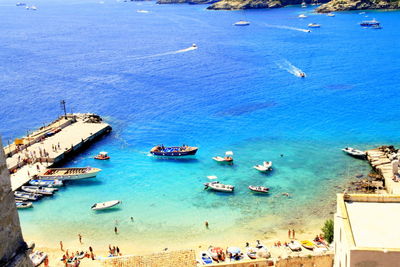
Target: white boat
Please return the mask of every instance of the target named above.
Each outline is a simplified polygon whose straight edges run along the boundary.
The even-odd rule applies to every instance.
[[[233,24],[235,26],[246,26],[250,25],[250,22],[241,20]]]
[[[266,162],[265,160],[262,165],[256,165],[252,167],[254,168],[261,172],[264,172],[272,170],[272,162],[270,161]]]
[[[37,7],[35,6],[31,6],[30,9],[33,10],[37,10]]]
[[[301,14],[297,17],[300,18],[307,18],[307,17],[305,14]]]
[[[213,262],[212,258],[208,252],[206,251],[201,251],[199,254],[199,260],[201,264],[205,265],[212,264]]]
[[[149,11],[145,10],[137,10],[138,13],[149,13]]]
[[[307,4],[303,1],[301,5],[302,8],[306,8],[307,6]]]
[[[218,156],[211,158],[214,160],[221,163],[233,163],[233,152],[231,151],[226,151],[225,153],[225,157],[222,157]]]
[[[349,155],[354,157],[357,158],[365,159],[366,157],[366,153],[367,152],[363,151],[349,147],[345,147],[347,148],[342,149],[342,151]]]
[[[14,196],[22,199],[31,200],[35,201],[39,199],[39,198],[43,196],[40,194],[31,193],[18,191],[15,191],[14,194]]]
[[[308,24],[308,27],[313,28],[319,28],[322,26],[319,24],[315,23],[312,23]]]
[[[302,250],[301,246],[302,247],[300,243],[297,241],[291,241],[288,245],[289,248],[293,251],[300,251]]]
[[[247,256],[251,259],[256,259],[257,257],[257,249],[253,247],[248,247],[246,252]]]
[[[90,208],[93,210],[102,210],[114,207],[120,204],[122,202],[119,200],[111,200],[113,201],[109,201],[100,203],[96,203]]]
[[[269,188],[261,186],[256,186],[250,185],[248,188],[252,191],[262,193],[267,193],[269,192]]]
[[[327,16],[331,17],[335,17],[335,14],[333,13],[328,13]]]
[[[59,189],[53,188],[42,187],[34,186],[22,186],[21,189],[26,192],[31,193],[33,193],[45,195],[53,195],[54,191]]]
[[[44,261],[47,256],[47,254],[43,252],[37,251],[32,253],[29,256],[34,265],[35,266],[39,266]]]
[[[97,174],[102,169],[89,167],[84,167],[82,168],[52,168],[48,169],[44,172],[37,175],[39,178],[46,179],[57,179],[62,181],[67,180],[76,180],[95,177]]]
[[[233,192],[234,190],[234,186],[230,185],[228,185],[222,184],[217,181],[213,181],[215,182],[204,183],[205,187],[205,189],[211,188],[213,190],[223,192]]]
[[[37,186],[45,186],[51,188],[59,187],[63,186],[63,182],[59,180],[55,179],[49,180],[44,180],[39,179],[35,180],[30,180],[29,183],[30,185]]]
[[[22,209],[29,208],[33,207],[33,206],[32,202],[28,202],[16,201],[16,205],[17,209]]]

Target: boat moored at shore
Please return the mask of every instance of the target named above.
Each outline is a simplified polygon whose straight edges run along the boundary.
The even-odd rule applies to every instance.
[[[76,180],[95,177],[97,173],[101,171],[101,169],[97,168],[87,167],[83,167],[81,168],[52,168],[48,169],[44,172],[37,175],[38,178],[43,179],[57,179],[62,181],[65,180]]]
[[[20,201],[16,201],[16,205],[17,209],[21,209],[32,208],[33,206],[32,202],[26,202]]]
[[[14,194],[14,196],[21,199],[30,200],[36,201],[37,200],[41,197],[43,196],[40,194],[31,193],[19,191],[15,191]]]
[[[63,186],[63,182],[59,180],[55,179],[45,180],[38,179],[34,179],[29,181],[29,184],[33,186],[42,186],[52,188],[60,187]]]
[[[366,157],[366,153],[367,152],[363,151],[349,147],[345,147],[347,148],[342,149],[342,151],[351,156],[357,158],[361,159],[365,159]]]
[[[39,194],[43,195],[47,195],[48,196],[53,195],[54,191],[59,190],[55,188],[50,188],[34,186],[22,186],[21,189],[26,192],[31,193]]]
[[[177,157],[184,156],[195,155],[198,150],[198,147],[193,147],[185,145],[181,146],[167,147],[162,146],[164,145],[157,145],[150,150],[150,153],[156,156],[162,156]]]

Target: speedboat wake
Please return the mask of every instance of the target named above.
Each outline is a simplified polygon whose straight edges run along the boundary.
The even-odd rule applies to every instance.
[[[285,70],[290,73],[298,77],[305,77],[305,73],[300,69],[289,62],[288,60],[284,59],[277,62],[276,63],[277,65],[280,69]]]

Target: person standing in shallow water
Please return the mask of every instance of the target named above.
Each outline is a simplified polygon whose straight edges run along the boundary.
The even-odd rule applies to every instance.
[[[78,234],[80,244],[82,244],[82,235],[80,234]]]
[[[293,239],[295,239],[295,230],[293,229],[292,231]]]
[[[118,229],[115,225],[114,230],[115,234],[118,234]]]
[[[288,237],[290,240],[291,236],[291,230],[289,228],[288,233]]]
[[[208,221],[205,221],[205,225],[206,229],[209,229],[209,225]]]

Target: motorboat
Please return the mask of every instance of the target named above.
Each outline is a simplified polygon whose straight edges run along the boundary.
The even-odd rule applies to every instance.
[[[380,25],[374,25],[369,28],[373,29],[380,29],[384,28]]]
[[[327,16],[331,17],[335,17],[335,14],[333,13],[328,13]]]
[[[300,18],[307,18],[307,17],[305,14],[301,14],[297,17]]]
[[[347,148],[342,149],[342,151],[351,156],[356,158],[365,159],[366,157],[366,153],[367,152],[363,151],[349,147],[345,147]]]
[[[14,197],[16,202],[24,202],[28,200],[25,198],[18,197]]]
[[[306,8],[307,6],[307,4],[303,1],[301,5],[302,8]]]
[[[302,250],[301,246],[302,247],[300,243],[298,241],[294,240],[295,241],[290,241],[292,242],[288,243],[288,247],[293,251],[300,251]]]
[[[90,167],[82,167],[80,168],[52,168],[48,169],[44,172],[38,174],[37,177],[44,179],[57,179],[62,181],[67,180],[76,180],[95,177],[100,170],[102,169]]]
[[[233,192],[234,190],[234,186],[230,185],[228,185],[222,184],[217,181],[212,182],[204,183],[205,187],[205,189],[211,188],[213,190],[223,192]]]
[[[53,195],[54,191],[59,190],[55,188],[40,187],[36,186],[22,186],[21,189],[26,192],[30,193],[34,193],[39,194],[46,195],[48,196]]]
[[[108,156],[108,152],[103,151],[101,152],[97,155],[93,158],[95,159],[100,160],[107,160],[111,158]]]
[[[246,26],[250,25],[250,22],[248,21],[241,20],[233,24],[235,26]]]
[[[38,266],[43,263],[44,260],[46,259],[47,255],[46,253],[38,251],[34,252],[32,252],[29,256],[30,259],[34,265],[34,266]]]
[[[210,246],[208,250],[209,255],[213,258],[212,259],[218,262],[220,261],[224,261],[225,260],[225,256],[223,248]]]
[[[306,240],[300,242],[303,247],[310,250],[314,250],[315,246],[315,245],[312,241]]]
[[[26,202],[20,201],[16,201],[16,205],[17,209],[22,209],[29,208],[33,207],[33,206],[32,202]]]
[[[149,13],[149,11],[145,10],[138,10],[135,12],[142,13]]]
[[[102,210],[114,207],[122,203],[120,200],[114,200],[110,201],[98,203],[96,203],[90,208],[93,210]]]
[[[308,24],[308,27],[313,28],[319,28],[322,26],[319,24],[315,23],[312,23]]]
[[[197,45],[193,43],[192,46],[192,48],[197,48]]]
[[[261,186],[256,186],[250,185],[248,188],[252,191],[262,193],[267,193],[269,192],[269,188]]]
[[[299,77],[304,78],[306,77],[306,74],[304,72],[300,72],[299,75]],[[310,32],[312,31],[307,31]]]
[[[30,185],[37,186],[43,186],[51,188],[54,188],[63,186],[63,182],[59,180],[55,179],[47,180],[43,180],[38,179],[34,180],[30,180],[29,183]]]
[[[380,23],[381,22],[379,22],[375,19],[373,19],[369,21],[362,21],[360,24],[360,26],[366,27],[370,27],[378,25],[379,27]]]
[[[157,145],[150,150],[150,153],[156,156],[172,156],[176,157],[183,156],[195,155],[198,150],[198,147],[193,147],[184,145],[182,146],[165,147],[162,145]]]
[[[233,163],[233,152],[231,151],[226,151],[224,157],[217,156],[212,158],[214,160],[221,163]]]
[[[15,6],[26,6],[26,3],[19,2],[15,4],[17,5]]]
[[[266,162],[265,160],[263,163],[263,164],[253,166],[253,168],[254,168],[261,172],[266,172],[272,170],[272,162],[270,161]]]
[[[207,251],[202,251],[199,253],[199,257],[201,264],[206,265],[211,264],[213,263],[213,259],[212,258]]]
[[[15,197],[21,198],[23,199],[36,201],[37,200],[41,197],[43,196],[40,194],[31,193],[18,191],[15,191],[14,194]]]

